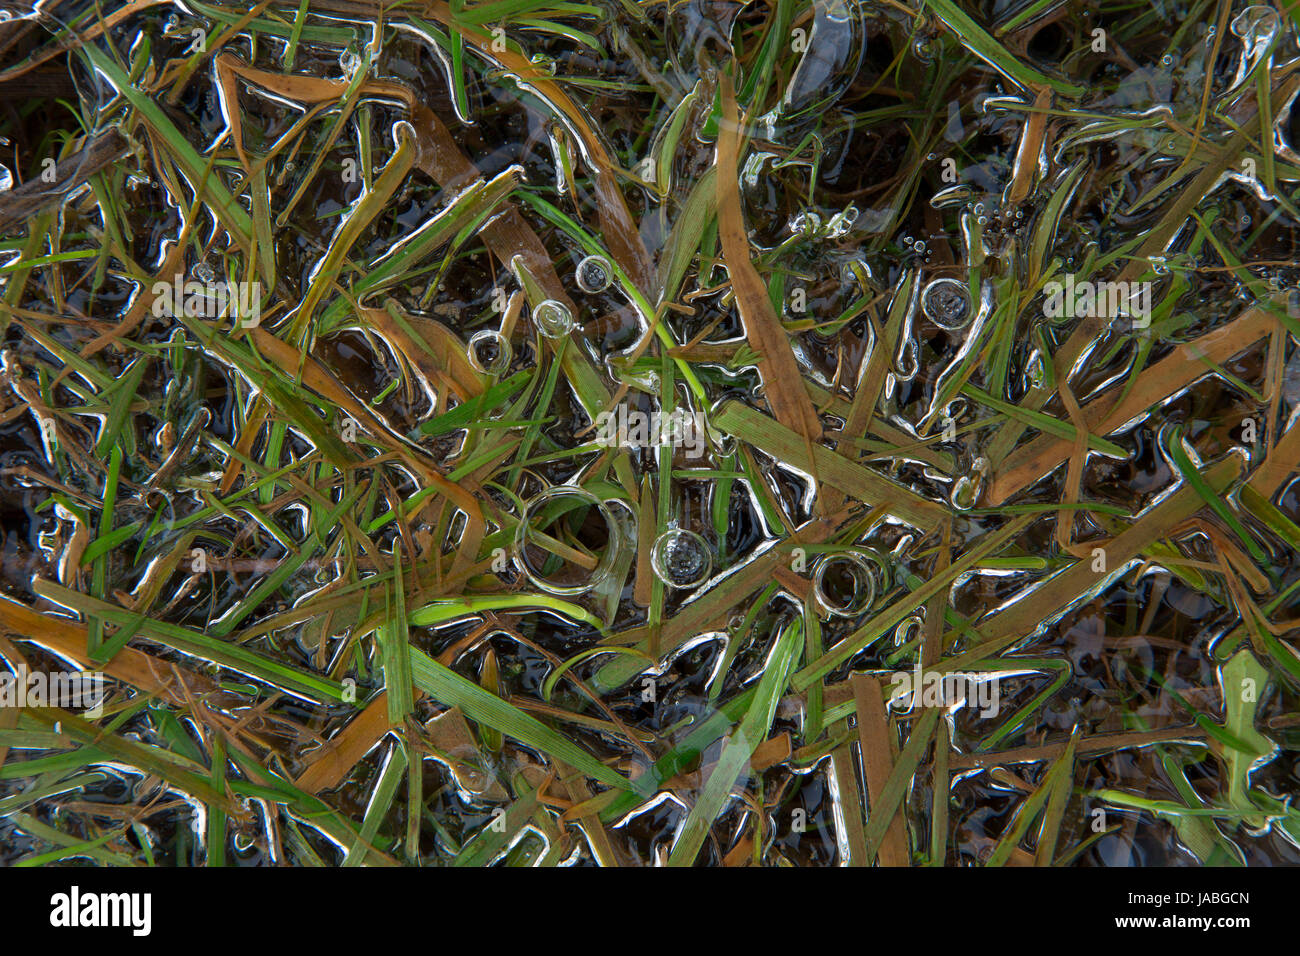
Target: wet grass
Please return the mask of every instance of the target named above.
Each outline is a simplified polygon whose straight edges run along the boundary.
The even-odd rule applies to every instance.
[[[9,865],[990,865],[1254,864],[1300,862],[1297,598],[1300,293],[1296,11],[1213,0],[1127,4],[816,3],[320,2],[91,4],[72,0],[0,25],[0,128],[13,187],[0,194],[0,506],[5,539],[0,654],[11,673],[102,673],[107,698],[0,705],[0,860]]]

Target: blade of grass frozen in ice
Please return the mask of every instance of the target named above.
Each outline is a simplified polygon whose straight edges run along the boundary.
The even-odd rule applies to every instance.
[[[738,775],[745,769],[757,745],[768,736],[780,696],[802,651],[803,637],[801,623],[796,620],[784,629],[773,648],[746,714],[737,727],[725,738],[721,754],[702,791],[679,831],[669,854],[667,865],[680,867],[693,865],[714,822],[731,793]]]

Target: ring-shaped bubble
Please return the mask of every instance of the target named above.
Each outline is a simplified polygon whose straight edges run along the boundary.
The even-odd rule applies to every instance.
[[[968,287],[959,280],[951,278],[940,278],[932,281],[926,285],[921,294],[921,306],[926,317],[936,326],[951,331],[963,328],[972,320],[974,314]]]
[[[674,588],[687,589],[696,587],[707,579],[712,569],[712,556],[706,542],[698,533],[685,529],[670,529],[656,539],[652,548],[651,563],[654,573],[666,584]]]
[[[813,592],[818,605],[830,615],[847,618],[855,617],[865,612],[874,604],[878,588],[877,579],[878,569],[864,557],[852,552],[825,556],[817,562],[813,578]]]
[[[494,330],[480,330],[471,337],[467,345],[467,359],[476,370],[485,374],[494,375],[502,373],[509,367],[513,354],[509,340],[499,332]]]
[[[545,489],[525,503],[515,532],[513,560],[516,566],[536,587],[550,594],[568,596],[586,593],[608,578],[622,546],[622,527],[606,503],[587,490],[575,486],[561,485]],[[604,525],[605,545],[586,579],[582,581],[558,581],[553,575],[557,572],[538,567],[530,555],[530,551],[539,551],[557,557],[552,550],[533,544],[532,540],[543,535],[555,539],[546,532],[575,510],[584,507],[589,511],[586,519],[574,532],[584,530],[593,512]],[[539,527],[534,527],[545,505],[560,501],[560,509]],[[572,563],[561,558],[562,565]]]

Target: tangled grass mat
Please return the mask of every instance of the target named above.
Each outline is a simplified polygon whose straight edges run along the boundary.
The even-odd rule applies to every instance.
[[[1298,6],[1206,0],[981,2],[945,0],[490,0],[263,0],[250,8],[207,2],[50,0],[0,22],[0,660],[0,863],[123,866],[352,865],[989,866],[1231,865],[1299,863],[1300,507],[1300,209]]]

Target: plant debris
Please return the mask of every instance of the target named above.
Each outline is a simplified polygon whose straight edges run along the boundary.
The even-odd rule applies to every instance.
[[[1300,152],[1300,7],[1219,0],[960,2],[633,0],[265,0],[247,9],[206,2],[56,0],[0,19],[0,529],[0,863],[123,866],[1069,866],[1300,864],[1300,649]]]

